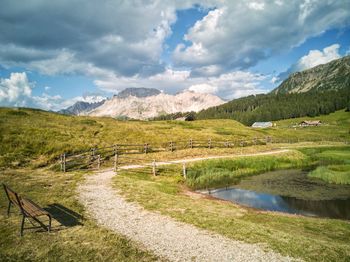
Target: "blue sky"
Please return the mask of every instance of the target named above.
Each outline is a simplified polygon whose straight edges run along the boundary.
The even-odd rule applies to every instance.
[[[3,0],[0,14],[0,106],[25,106],[56,110],[66,107],[79,100],[96,101],[112,95],[128,87],[144,87],[157,88],[168,93],[174,93],[186,90],[211,93],[228,100],[247,95],[267,92],[275,87],[290,73],[303,70],[341,57],[350,53],[350,10],[348,1],[303,1],[262,0],[242,1],[159,1],[112,1],[102,4],[98,1],[86,2],[79,0],[53,2],[47,1],[31,0],[21,3],[15,1]]]

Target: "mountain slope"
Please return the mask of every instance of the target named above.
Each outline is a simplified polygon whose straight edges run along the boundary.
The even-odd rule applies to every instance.
[[[350,86],[350,55],[342,58],[335,60],[325,64],[319,65],[310,69],[301,72],[297,72],[292,74],[277,87],[277,88],[271,92],[277,94],[296,93],[302,93],[310,91],[321,91],[346,88]]]
[[[102,101],[92,103],[81,101],[76,102],[76,103],[69,107],[65,109],[60,110],[59,113],[63,114],[72,115],[82,115],[102,105],[105,101],[106,100],[102,100]]]
[[[119,96],[115,96],[104,103],[104,104],[88,113],[91,116],[103,116],[118,117],[122,116],[135,119],[146,119],[158,116],[164,114],[169,114],[177,112],[186,112],[193,111],[197,112],[206,108],[220,105],[224,103],[224,101],[218,97],[210,94],[197,93],[189,91],[186,91],[175,95],[171,95],[162,93],[155,95],[144,97],[129,96],[125,98],[120,98]]]

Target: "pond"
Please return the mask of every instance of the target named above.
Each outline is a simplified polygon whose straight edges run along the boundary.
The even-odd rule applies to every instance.
[[[333,218],[350,220],[350,185],[341,185],[329,184],[317,179],[312,179],[307,177],[307,172],[299,170],[283,170],[281,171],[276,171],[250,177],[243,180],[232,188],[211,190],[210,193],[212,197],[231,201],[246,206],[269,211],[276,211],[300,215]]]

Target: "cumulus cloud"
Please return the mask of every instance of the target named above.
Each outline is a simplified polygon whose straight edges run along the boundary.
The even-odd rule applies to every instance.
[[[74,97],[70,99],[65,99],[58,95],[50,95],[45,92],[39,96],[32,95],[32,91],[35,87],[35,82],[30,82],[25,72],[19,73],[15,72],[10,74],[9,78],[0,78],[0,104],[3,106],[26,107],[30,107],[39,108],[47,110],[57,111],[64,108],[68,107],[74,104],[75,102],[82,101],[90,103],[96,103],[107,98],[99,95],[93,96],[91,95]],[[44,87],[45,91],[50,89],[48,86]]]
[[[0,29],[1,33],[0,44],[0,63],[4,66],[22,66],[35,69],[44,74],[57,74],[76,73],[78,66],[80,74],[85,65],[111,71],[119,75],[131,76],[136,74],[151,75],[163,71],[165,67],[160,60],[165,38],[171,34],[171,26],[176,20],[176,9],[190,8],[196,1],[187,0],[175,1],[137,1],[107,0],[102,3],[98,1],[68,0],[61,0],[57,2],[42,1],[34,0],[19,4],[11,0],[5,0],[1,2],[0,17]],[[208,0],[201,2],[202,6],[212,6],[215,1]]]
[[[291,73],[302,71],[316,66],[318,65],[327,63],[335,59],[337,59],[341,57],[339,53],[340,44],[334,44],[319,50],[310,50],[308,54],[302,57],[286,71],[281,73],[276,79],[275,77],[276,82],[283,80],[288,77]]]
[[[247,95],[267,92],[263,88],[261,84],[267,77],[267,76],[256,74],[246,71],[238,71],[222,74],[218,76],[205,77],[201,76],[195,77],[192,76],[190,70],[176,70],[168,68],[162,73],[146,78],[141,76],[125,77],[120,77],[112,75],[102,80],[96,80],[95,84],[105,91],[112,92],[117,92],[128,87],[150,87],[162,89],[169,93],[176,93],[186,89],[198,92],[211,93],[219,96],[225,99],[232,99]]]
[[[190,86],[189,89],[191,91],[193,91],[197,93],[216,93],[219,87],[211,85],[206,83],[202,83],[200,84],[195,84]]]
[[[334,44],[332,45],[327,47],[320,51],[321,50],[310,50],[308,54],[299,59],[298,63],[297,64],[297,69],[299,70],[303,70],[308,69],[314,67],[318,65],[327,63],[335,59],[337,59],[341,57],[339,53],[340,44]]]
[[[172,55],[176,66],[187,66],[204,75],[208,72],[205,68],[214,66],[219,74],[231,70],[248,68],[256,64],[261,60],[283,51],[288,50],[303,43],[307,38],[318,35],[327,30],[336,27],[344,27],[350,24],[350,11],[346,1],[305,1],[301,0],[291,1],[225,1],[207,14],[202,20],[196,22],[194,26],[185,35],[184,40],[189,41],[190,45],[179,44]]]
[[[3,105],[14,105],[18,106],[25,105],[27,100],[31,95],[32,89],[34,84],[29,82],[27,76],[25,72],[21,73],[11,73],[9,78],[0,79],[0,103]]]
[[[0,66],[7,68],[20,67],[47,75],[75,74],[88,76],[93,79],[96,86],[111,92],[117,92],[127,87],[154,87],[172,93],[187,89],[213,93],[227,99],[235,98],[245,95],[264,92],[261,83],[267,77],[246,71],[261,60],[284,50],[288,50],[302,43],[308,38],[319,34],[331,28],[341,28],[350,24],[350,11],[345,1],[327,0],[298,0],[292,1],[270,0],[239,0],[235,1],[223,0],[134,1],[108,0],[103,2],[97,1],[69,0],[53,1],[30,0],[20,4],[11,0],[3,0],[0,9]],[[67,103],[59,96],[45,93],[36,97],[31,94],[33,85],[23,73],[1,80],[0,89],[0,105],[10,105],[31,104],[51,109],[69,105],[82,97],[69,99]],[[193,7],[196,3],[210,11],[190,28],[179,45],[173,51],[171,65],[165,64],[162,60],[166,39],[172,34],[171,25],[175,23],[177,10]],[[298,66],[305,67],[324,61],[337,54],[337,46],[331,48],[308,54],[306,59],[299,61]],[[15,82],[16,78],[19,82],[12,86],[7,82]],[[274,83],[279,79],[273,78]]]

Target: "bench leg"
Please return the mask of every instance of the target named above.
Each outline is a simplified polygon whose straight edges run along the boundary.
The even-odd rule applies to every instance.
[[[21,226],[20,236],[22,237],[23,235],[24,225],[25,221],[25,217],[23,214]]]
[[[8,210],[7,208],[7,214],[9,218],[10,215],[11,201],[10,202],[9,200]]]
[[[48,233],[52,232],[51,231],[51,229],[52,219],[50,215],[48,215],[49,220]]]

